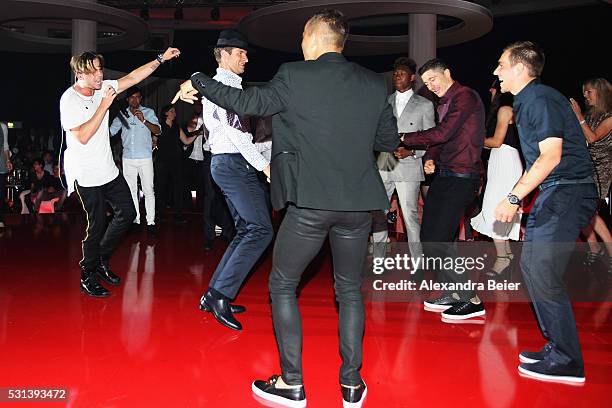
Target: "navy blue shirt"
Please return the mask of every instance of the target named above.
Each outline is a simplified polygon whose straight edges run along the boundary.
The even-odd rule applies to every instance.
[[[554,89],[540,83],[539,79],[534,79],[517,94],[514,99],[513,109],[523,154],[529,170],[540,154],[539,143],[548,138],[553,137],[563,139],[561,160],[557,167],[550,173],[543,183],[554,181],[561,179],[572,180],[583,179],[593,175],[593,167],[582,130],[568,100],[560,93]]]

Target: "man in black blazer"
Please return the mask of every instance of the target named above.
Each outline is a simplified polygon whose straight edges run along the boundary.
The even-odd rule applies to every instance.
[[[343,362],[339,373],[344,404],[361,405],[367,389],[359,373],[362,360],[362,342],[365,315],[361,292],[362,274],[371,222],[370,210],[388,209],[387,196],[376,165],[374,151],[394,151],[399,144],[398,131],[391,107],[387,102],[387,88],[382,76],[347,61],[341,54],[349,30],[343,15],[336,10],[325,10],[315,14],[305,25],[302,44],[305,61],[283,64],[273,79],[265,85],[241,90],[224,86],[201,73],[197,73],[181,86],[180,98],[188,102],[194,100],[197,91],[216,104],[227,108],[240,115],[273,116],[271,179],[272,202],[275,209],[288,208],[275,243],[269,286],[272,303],[273,321],[280,354],[282,376],[273,376],[267,381],[255,381],[252,386],[253,392],[263,398],[291,407],[306,406],[301,364],[302,334],[300,313],[297,306],[296,291],[303,271],[319,251],[328,234],[334,261],[335,292],[339,307],[340,350]]]

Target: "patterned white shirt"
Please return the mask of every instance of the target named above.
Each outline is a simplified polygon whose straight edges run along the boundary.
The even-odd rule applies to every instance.
[[[203,106],[203,116],[204,124],[209,133],[208,140],[212,154],[236,153],[240,153],[253,167],[259,171],[263,170],[269,164],[269,160],[264,157],[261,152],[271,149],[271,142],[254,144],[252,135],[236,113],[227,110],[214,104],[205,98],[202,98]],[[217,68],[217,73],[213,79],[224,84],[235,88],[242,89],[242,78],[238,75],[232,72],[222,68]]]

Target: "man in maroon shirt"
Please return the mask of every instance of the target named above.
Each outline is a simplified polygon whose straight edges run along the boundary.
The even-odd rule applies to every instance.
[[[464,86],[453,80],[448,66],[441,59],[431,59],[418,70],[427,88],[441,98],[438,107],[439,124],[435,127],[427,130],[403,134],[403,142],[406,146],[427,145],[428,149],[424,157],[425,172],[429,174],[438,168],[438,174],[431,185],[425,202],[421,232],[421,240],[424,245],[425,255],[429,258],[456,258],[456,250],[453,243],[466,207],[472,203],[476,196],[479,187],[482,164],[480,158],[485,136],[485,118],[484,107],[478,94],[470,88]],[[450,269],[442,269],[439,274],[439,280],[457,289],[446,291],[438,298],[424,301],[427,310],[442,311],[442,318],[452,320],[465,319],[486,314],[484,306],[474,291],[470,289],[466,274]]]

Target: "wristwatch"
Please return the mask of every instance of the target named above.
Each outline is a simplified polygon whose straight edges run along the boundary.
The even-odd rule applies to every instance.
[[[509,203],[513,205],[519,205],[521,204],[521,200],[515,195],[510,193],[507,197]]]

